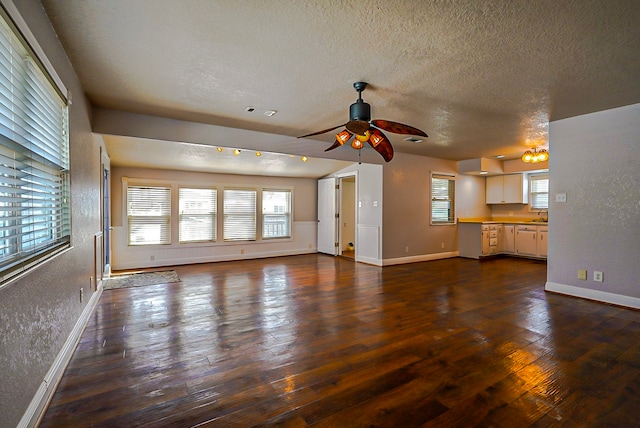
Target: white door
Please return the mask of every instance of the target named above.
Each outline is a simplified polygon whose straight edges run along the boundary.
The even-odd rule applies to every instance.
[[[336,185],[337,181],[336,178],[318,179],[318,215],[317,244],[318,252],[334,255],[338,255],[337,238],[337,225],[339,220],[337,217],[337,207],[336,200],[337,196]]]

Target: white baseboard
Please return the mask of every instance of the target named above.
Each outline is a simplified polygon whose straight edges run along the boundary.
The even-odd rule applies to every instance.
[[[456,257],[460,256],[458,251],[454,251],[452,252],[446,252],[404,257],[399,258],[387,259],[383,260],[383,266],[411,263],[443,259]]]
[[[589,289],[568,285],[561,284],[547,281],[545,285],[545,290],[558,293],[581,298],[628,307],[636,309],[640,309],[640,298],[633,297],[595,290]]]
[[[383,266],[383,261],[379,259],[373,258],[368,257],[358,256],[356,261],[360,262],[376,266]]]
[[[98,302],[103,290],[102,281],[100,281],[96,291],[91,297],[84,309],[81,315],[47,373],[28,407],[17,426],[18,428],[29,427],[36,427],[39,423],[55,391],[74,352],[82,334]]]

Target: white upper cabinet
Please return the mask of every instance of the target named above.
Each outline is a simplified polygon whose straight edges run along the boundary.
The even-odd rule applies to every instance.
[[[528,201],[528,181],[523,173],[492,176],[486,178],[486,204],[504,204],[515,203],[526,204]]]

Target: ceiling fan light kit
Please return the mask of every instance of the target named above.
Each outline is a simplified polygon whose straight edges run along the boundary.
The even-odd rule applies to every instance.
[[[324,151],[332,150],[347,143],[355,136],[350,146],[357,150],[361,150],[366,142],[372,147],[388,162],[393,158],[393,147],[388,139],[380,129],[399,134],[403,134],[416,135],[424,137],[428,137],[426,133],[414,127],[400,123],[384,120],[371,120],[371,106],[362,99],[362,93],[367,87],[367,82],[355,82],[353,86],[358,93],[358,98],[356,102],[350,105],[349,113],[349,121],[345,124],[336,126],[317,132],[305,135],[297,138],[303,138],[322,134],[336,129],[344,125],[346,129],[335,135],[335,143]]]

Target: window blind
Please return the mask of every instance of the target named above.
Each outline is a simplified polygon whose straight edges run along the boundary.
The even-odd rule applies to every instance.
[[[217,209],[217,191],[213,189],[179,188],[179,241],[182,243],[188,242],[211,241],[216,241]]]
[[[249,240],[256,240],[256,190],[228,189],[224,189],[223,200],[224,218],[223,225],[224,241]]]
[[[541,210],[549,208],[549,182],[548,175],[544,174],[545,175],[530,175],[530,205],[532,209],[537,209]]]
[[[436,174],[432,174],[431,183],[431,221],[433,224],[442,223],[455,223],[455,177],[451,176]]]
[[[291,191],[287,190],[263,190],[262,195],[262,237],[265,239],[291,237]]]
[[[35,60],[30,55],[23,41],[10,27],[4,17],[0,13],[0,271],[15,272],[21,266],[31,265],[35,258],[70,241],[68,125],[68,111],[65,103]]]
[[[129,186],[127,189],[127,209],[128,225],[129,245],[138,245],[171,244],[171,189],[166,187]]]

